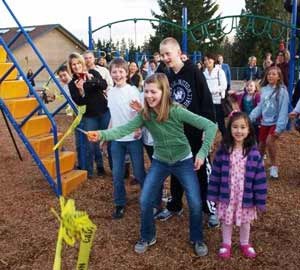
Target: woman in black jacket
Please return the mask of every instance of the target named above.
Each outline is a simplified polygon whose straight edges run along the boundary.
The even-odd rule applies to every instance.
[[[100,129],[106,129],[108,126],[110,118],[110,114],[107,105],[107,101],[103,91],[108,87],[106,82],[97,71],[93,70],[87,71],[83,57],[77,53],[73,53],[69,55],[68,68],[73,77],[68,85],[71,96],[75,103],[80,106],[86,105],[86,112],[84,113],[81,125],[85,131]],[[87,169],[89,178],[93,178],[93,164],[94,156],[97,165],[98,175],[101,176],[104,174],[103,160],[101,152],[98,144],[89,142],[84,137],[86,149],[80,149],[85,155],[86,167],[81,169]]]

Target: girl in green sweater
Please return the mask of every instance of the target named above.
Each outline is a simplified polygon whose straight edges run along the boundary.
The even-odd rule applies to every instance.
[[[180,181],[185,191],[190,212],[190,242],[194,245],[195,253],[199,256],[207,256],[208,250],[203,238],[202,219],[202,209],[199,183],[195,172],[201,167],[214,139],[217,128],[215,124],[211,121],[195,114],[178,105],[172,103],[169,84],[166,75],[160,73],[156,73],[146,79],[144,86],[144,107],[138,115],[131,121],[125,125],[113,129],[97,131],[89,131],[88,136],[89,140],[94,142],[100,140],[107,141],[117,139],[131,133],[138,128],[145,126],[150,132],[153,137],[154,143],[154,151],[152,163],[144,183],[140,198],[141,216],[141,227],[140,231],[141,237],[135,246],[136,253],[142,253],[146,251],[148,247],[156,243],[156,234],[155,223],[153,215],[153,209],[164,180],[171,174],[175,175]],[[188,124],[204,131],[205,133],[203,144],[196,157],[193,158],[190,146],[184,132],[184,124]]]

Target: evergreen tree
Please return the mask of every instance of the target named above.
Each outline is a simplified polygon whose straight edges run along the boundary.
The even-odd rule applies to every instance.
[[[210,19],[214,16],[216,16],[216,13],[219,7],[215,0],[158,0],[158,4],[161,10],[161,14],[157,14],[152,11],[153,16],[157,19],[173,22],[179,26],[182,26],[182,8],[187,6],[188,18],[188,26],[196,25],[202,22]],[[181,29],[172,26],[161,22],[158,24],[152,24],[152,26],[155,30],[155,35],[150,37],[148,44],[144,44],[143,48],[146,48],[152,52],[158,51],[161,40],[169,36],[176,38],[181,44],[182,34]],[[203,50],[203,46],[209,47],[207,45],[203,45],[202,43],[193,41],[191,36],[188,34],[188,52]],[[220,42],[222,38],[220,34],[217,33],[214,38],[210,40],[210,47],[215,48]],[[199,32],[195,31],[195,36],[197,40],[201,40],[201,36]],[[217,32],[216,27],[212,25],[210,28],[211,32]]]
[[[279,46],[279,41],[273,41],[265,34],[258,36],[254,35],[251,31],[248,19],[241,19],[239,23],[239,27],[240,31],[238,31],[235,37],[235,41],[233,45],[233,64],[236,66],[245,66],[248,61],[248,57],[252,55],[256,56],[258,60],[258,64],[261,65],[266,52],[272,52],[273,56],[278,50]],[[280,20],[287,23],[289,22],[289,15],[284,9],[282,0],[245,0],[245,10],[242,11],[242,14],[249,14],[258,15],[271,18]],[[254,24],[255,32],[257,33],[262,32],[265,24],[263,20],[256,19]],[[274,37],[283,30],[280,26],[273,25],[271,31],[272,29],[272,36]],[[287,36],[289,32],[285,32],[285,36]]]

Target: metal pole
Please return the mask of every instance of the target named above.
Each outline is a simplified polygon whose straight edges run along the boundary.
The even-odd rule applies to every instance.
[[[23,161],[23,159],[17,145],[14,137],[8,122],[6,117],[1,107],[1,111],[5,122],[11,138],[12,140],[17,153],[20,160]]]
[[[137,35],[136,22],[138,21],[134,20],[134,30],[135,44],[136,49],[137,47]]]
[[[92,23],[91,16],[89,16],[88,19],[88,32],[89,42],[88,46],[89,50],[94,50],[94,47],[92,35]]]
[[[187,24],[188,20],[187,16],[187,9],[188,8],[184,7],[182,9],[182,29],[183,27],[182,34],[182,52],[186,54],[188,53],[188,49],[187,32]]]
[[[295,59],[296,53],[296,30],[297,10],[297,0],[293,0],[293,6],[291,22],[293,28],[291,32],[290,44],[290,48],[291,59],[289,63],[289,79],[288,90],[290,98],[291,99],[292,94],[294,86],[295,74],[295,63],[296,57]]]

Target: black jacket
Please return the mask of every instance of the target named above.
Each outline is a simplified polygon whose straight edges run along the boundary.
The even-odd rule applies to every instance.
[[[209,89],[205,78],[203,74],[193,63],[189,62],[185,62],[181,70],[176,74],[170,69],[167,75],[169,79],[171,90],[173,100],[181,104],[185,107],[190,111],[198,115],[202,116],[211,120],[215,122],[215,113],[211,94]],[[185,125],[185,133],[189,140],[191,137],[198,138],[202,135],[202,132],[195,128],[189,125]]]
[[[133,86],[136,86],[138,89],[141,85],[142,77],[137,73],[135,73],[132,77],[127,79],[127,83]]]
[[[68,85],[71,96],[74,102],[79,106],[86,105],[86,111],[84,115],[86,117],[95,117],[100,116],[108,110],[107,104],[107,100],[103,94],[103,90],[107,89],[107,83],[96,70],[89,70],[88,72],[93,75],[92,79],[86,81],[83,86],[85,94],[83,98],[79,93],[79,89],[76,87],[75,82],[78,78],[75,74],[72,79]]]

